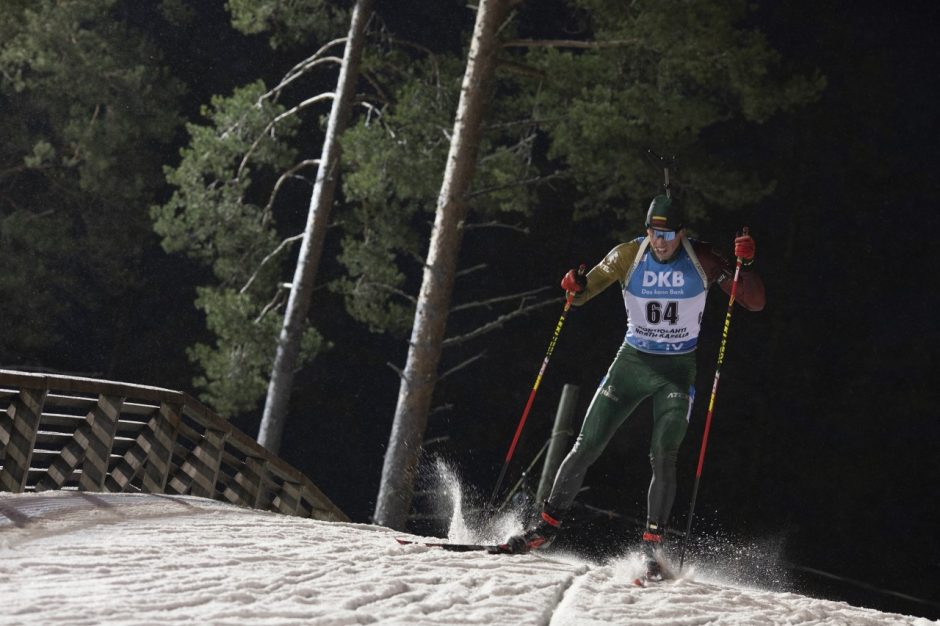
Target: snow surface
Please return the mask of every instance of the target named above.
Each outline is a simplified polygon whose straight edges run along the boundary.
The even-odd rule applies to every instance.
[[[640,588],[630,582],[642,571],[636,554],[599,564],[560,555],[491,556],[484,553],[455,553],[418,545],[400,546],[395,537],[414,537],[372,525],[322,522],[241,508],[201,498],[134,494],[93,494],[64,491],[39,494],[0,494],[0,624],[226,624],[237,625],[464,624],[505,625],[672,624],[831,624],[864,625],[940,623],[924,619],[854,607],[848,604],[725,583],[691,571],[676,583]]]

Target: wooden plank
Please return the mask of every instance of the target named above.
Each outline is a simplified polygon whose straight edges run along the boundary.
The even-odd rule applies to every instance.
[[[193,476],[192,495],[210,498],[216,497],[216,487],[220,470],[222,454],[227,433],[216,429],[208,428],[203,441],[194,451],[194,455],[201,463],[203,470]]]
[[[275,504],[276,510],[282,514],[295,515],[301,510],[300,503],[302,486],[298,482],[285,481],[281,486],[277,494]]]
[[[97,400],[96,396],[76,396],[52,393],[48,393],[47,398],[46,407],[58,409],[61,408],[72,408],[79,409],[86,413],[89,410],[96,404]]]
[[[39,430],[36,435],[35,446],[44,446],[59,449],[68,441],[74,437],[74,432],[51,431],[45,430]]]
[[[104,395],[123,397],[160,404],[164,403],[182,405],[184,393],[157,387],[81,377],[62,376],[53,374],[36,374],[7,370],[0,370],[0,385],[41,390],[54,390],[58,392],[87,393],[95,396]]]
[[[21,493],[26,487],[35,440],[46,395],[46,389],[23,389],[11,402],[8,412],[12,420],[12,430],[5,448],[3,468],[0,472],[0,490]]]
[[[129,415],[135,416],[148,417],[159,412],[159,405],[151,404],[147,404],[136,402],[127,402],[125,401],[122,406],[121,412],[122,416]]]
[[[110,475],[105,482],[106,491],[118,493],[130,491],[140,491],[131,484],[143,468],[153,448],[156,437],[154,433],[158,427],[157,423],[163,419],[160,414],[153,416],[137,436],[134,443],[123,456],[122,461],[116,464],[112,469]]]
[[[86,422],[87,414],[78,415],[58,413],[44,412],[41,419],[41,425],[44,430],[53,431],[74,433],[82,424]]]
[[[123,458],[124,454],[136,443],[136,439],[132,438],[116,436],[112,447],[112,456],[120,458]]]
[[[85,491],[101,491],[104,487],[104,481],[107,473],[114,432],[123,399],[101,396],[96,404],[85,417],[82,423],[70,437],[61,442],[61,454],[50,464],[48,473],[36,486],[37,491],[59,489],[72,475],[74,470],[81,464],[82,472],[79,488]]]
[[[224,443],[224,434],[210,429],[204,441],[200,444],[181,461],[178,469],[168,483],[168,490],[181,495],[188,494],[201,497],[216,498],[216,487],[221,465],[221,450]]]
[[[87,440],[84,447],[85,452],[82,467],[82,474],[78,488],[83,491],[103,491],[110,463],[110,457],[118,420],[120,416],[124,398],[115,396],[101,395],[96,406],[89,414],[87,418],[88,423]]]
[[[153,439],[151,450],[144,465],[141,489],[147,493],[163,493],[169,476],[173,446],[180,423],[179,406],[162,403],[158,418],[154,420]]]
[[[87,440],[87,432],[90,427],[84,423],[63,445],[48,466],[47,472],[36,483],[36,492],[61,488],[72,475],[84,457],[84,446]]]
[[[50,393],[47,397],[46,408],[65,409],[74,408],[87,412],[98,403],[98,396],[76,396]],[[159,405],[155,404],[125,401],[122,406],[122,415],[144,416],[148,417],[159,411]]]
[[[350,522],[349,518],[340,510],[312,483],[307,480],[302,491],[302,497],[310,511],[310,517],[315,519],[327,521],[335,521]]]
[[[5,411],[0,414],[0,446],[4,447],[8,445],[13,429],[13,420]],[[2,458],[2,451],[0,451],[0,458]]]
[[[147,427],[148,422],[146,421],[129,420],[122,418],[118,423],[116,434],[126,436],[135,437]]]
[[[227,487],[223,492],[227,499],[239,505],[254,508],[259,508],[265,490],[263,480],[265,472],[266,459],[255,457],[248,457]]]

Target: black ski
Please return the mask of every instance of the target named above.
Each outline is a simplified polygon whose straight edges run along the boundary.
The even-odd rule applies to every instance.
[[[508,554],[509,552],[505,545],[495,544],[475,544],[416,541],[396,538],[397,542],[402,545],[416,545],[440,548],[447,551],[460,552],[484,551],[492,554]]]

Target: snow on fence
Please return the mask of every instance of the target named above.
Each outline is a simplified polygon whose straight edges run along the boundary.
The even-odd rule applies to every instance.
[[[306,476],[273,454],[186,393],[166,389],[85,378],[0,370],[0,438],[0,491],[21,492],[67,489],[95,492],[134,492],[193,495],[320,520],[345,521],[349,519]]]

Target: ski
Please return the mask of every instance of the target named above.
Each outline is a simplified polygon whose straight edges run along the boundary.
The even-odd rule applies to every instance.
[[[503,554],[508,552],[503,545],[497,544],[474,544],[418,541],[396,538],[396,541],[401,545],[418,545],[428,547],[440,548],[447,551],[460,552],[484,551],[492,554]]]

